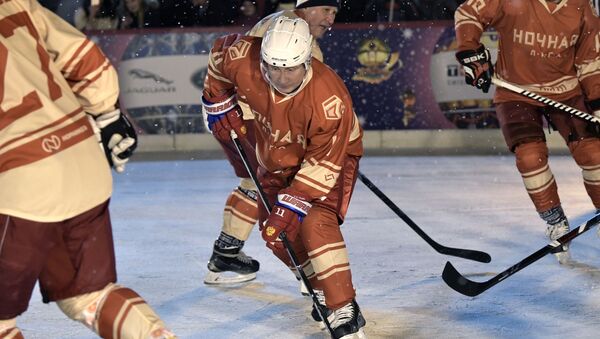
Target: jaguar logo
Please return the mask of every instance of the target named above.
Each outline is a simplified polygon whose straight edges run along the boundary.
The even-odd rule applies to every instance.
[[[171,84],[174,82],[171,80],[169,80],[162,77],[154,73],[145,70],[139,69],[133,69],[128,72],[132,77],[140,79],[149,79],[153,80],[157,83]]]

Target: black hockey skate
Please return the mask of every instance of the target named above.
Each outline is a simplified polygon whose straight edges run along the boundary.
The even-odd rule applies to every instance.
[[[252,280],[256,278],[256,273],[259,269],[259,262],[246,255],[239,247],[219,248],[215,246],[213,249],[213,253],[207,265],[209,271],[204,280],[205,284],[228,284],[244,282]]]
[[[333,338],[338,339],[353,339],[358,338],[363,339],[367,338],[362,328],[367,324],[365,320],[356,301],[352,299],[352,302],[347,304],[341,308],[334,311],[332,313],[328,318],[329,321],[333,330]]]
[[[324,292],[321,290],[313,290],[316,295],[319,302],[319,307],[320,313],[324,316],[328,318],[333,312],[325,306],[325,299]],[[325,324],[322,320],[313,302],[313,305],[311,313],[312,319],[318,322],[319,322],[319,326],[321,330],[325,329]]]

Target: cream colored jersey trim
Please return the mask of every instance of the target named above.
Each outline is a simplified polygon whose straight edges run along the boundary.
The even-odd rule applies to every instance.
[[[472,15],[461,9],[458,9],[455,14],[455,28],[457,28],[461,26],[466,24],[470,24],[474,25],[482,31],[484,30],[483,26],[478,20],[475,16]]]

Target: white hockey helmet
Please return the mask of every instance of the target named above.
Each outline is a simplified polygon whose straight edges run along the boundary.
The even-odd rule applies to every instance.
[[[261,56],[263,61],[269,65],[286,68],[304,64],[307,69],[310,64],[313,38],[308,25],[302,18],[290,18],[283,16],[279,16],[271,25],[264,36],[261,47]]]

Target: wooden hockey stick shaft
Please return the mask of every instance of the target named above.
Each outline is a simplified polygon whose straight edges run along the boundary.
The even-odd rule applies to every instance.
[[[507,82],[496,77],[492,77],[492,83],[498,86],[545,104],[561,110],[577,117],[596,124],[600,125],[600,119],[593,115],[548,98],[524,89],[513,84]]]

